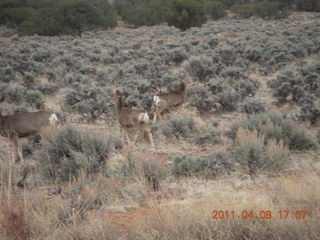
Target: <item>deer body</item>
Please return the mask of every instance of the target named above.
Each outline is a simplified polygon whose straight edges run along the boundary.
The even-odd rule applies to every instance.
[[[124,140],[124,135],[125,133],[129,145],[130,141],[128,133],[129,128],[133,128],[136,132],[134,137],[133,144],[135,143],[138,137],[142,132],[142,131],[146,131],[148,134],[151,145],[154,147],[153,139],[149,125],[149,117],[147,112],[143,110],[124,107],[123,104],[122,95],[123,94],[119,91],[116,92],[117,96],[117,103],[116,101],[118,119],[120,124],[122,128],[122,143]]]
[[[160,93],[155,95],[153,99],[156,107],[153,118],[153,122],[155,122],[158,116],[162,119],[161,113],[164,109],[172,107],[177,107],[181,106],[184,102],[186,97],[187,88],[186,83],[182,81],[180,88],[178,90],[166,93]]]
[[[22,152],[20,147],[20,143],[19,139],[25,137],[31,136],[39,133],[43,127],[50,126],[54,126],[58,120],[56,115],[50,112],[44,111],[38,111],[40,112],[35,112],[23,114],[16,115],[0,116],[0,133],[3,137],[7,137],[14,143],[15,147],[15,151],[18,152],[21,162],[23,162]]]

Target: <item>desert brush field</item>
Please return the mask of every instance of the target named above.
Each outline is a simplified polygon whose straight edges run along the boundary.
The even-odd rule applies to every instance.
[[[0,30],[0,91],[2,115],[20,114],[42,110],[53,111],[58,118],[57,127],[28,138],[21,139],[24,163],[20,162],[8,138],[0,137],[0,239],[45,240],[151,239],[320,239],[320,154],[320,13],[295,12],[287,18],[278,20],[265,20],[257,18],[239,19],[231,16],[218,21],[209,21],[201,27],[182,31],[164,24],[151,27],[129,28],[123,25],[112,30],[83,32],[82,37],[64,36],[55,37],[21,36],[3,26]],[[124,107],[145,110],[149,115],[149,123],[155,147],[151,146],[148,134],[142,134],[133,145],[121,139],[121,127],[117,119],[116,90],[121,90]],[[181,107],[165,109],[162,113],[163,120],[152,121],[155,109],[154,94],[178,90],[182,80],[186,82],[186,99]],[[131,129],[129,135],[132,141],[136,129]]]

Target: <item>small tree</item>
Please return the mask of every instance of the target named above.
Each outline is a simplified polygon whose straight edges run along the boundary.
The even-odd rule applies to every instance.
[[[222,3],[218,1],[210,1],[206,3],[206,6],[207,12],[212,18],[216,20],[225,16],[226,16],[226,11],[224,6],[223,3]]]
[[[318,0],[297,0],[296,5],[296,9],[299,11],[305,11],[320,12],[320,1]]]
[[[169,10],[167,16],[167,22],[169,26],[174,26],[182,30],[183,31],[191,27],[198,27],[207,22],[205,9],[203,5],[192,0],[173,0],[170,6],[169,5]]]
[[[80,1],[71,2],[67,3],[62,6],[63,21],[64,25],[69,27],[71,29],[77,31],[77,34],[81,37],[82,33],[86,26],[87,27],[97,25],[102,25],[103,22],[101,17],[98,13],[94,7],[85,2],[80,0]]]
[[[19,26],[23,21],[29,17],[31,13],[30,8],[24,7],[21,4],[18,0],[2,0],[0,3],[0,24],[7,24],[11,27],[15,26]]]
[[[53,2],[49,0],[43,5],[39,5],[35,2],[31,2],[31,6],[35,5],[35,9],[32,13],[31,17],[26,20],[20,25],[19,30],[22,34],[35,34],[51,36],[63,34],[73,34],[75,33],[80,36],[85,29],[100,27],[107,28],[112,28],[117,25],[115,12],[112,6],[108,2],[101,0],[96,0],[92,2],[87,2],[84,0],[79,0],[63,2],[62,0],[57,0]],[[0,17],[1,19],[1,12]]]

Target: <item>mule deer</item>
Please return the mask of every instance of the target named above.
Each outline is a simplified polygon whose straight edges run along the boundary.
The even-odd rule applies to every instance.
[[[116,92],[117,99],[116,102],[116,108],[119,122],[122,128],[122,142],[124,142],[124,134],[126,134],[126,136],[129,146],[130,144],[130,139],[128,133],[129,128],[133,128],[136,132],[133,141],[133,145],[134,145],[137,139],[143,130],[147,132],[149,137],[150,142],[153,148],[154,148],[154,144],[152,134],[149,125],[149,117],[147,112],[143,110],[124,107],[123,104],[123,98],[122,100],[123,95],[118,89]]]
[[[17,151],[22,164],[24,160],[22,155],[22,151],[20,145],[20,138],[22,138],[34,135],[39,134],[42,128],[48,126],[54,126],[58,119],[56,115],[50,112],[44,111],[34,112],[30,113],[15,115],[2,116],[0,112],[0,134],[4,137],[9,138],[14,144],[16,153]]]
[[[184,102],[186,97],[187,87],[186,81],[182,81],[179,89],[175,91],[164,93],[159,93],[154,96],[153,100],[155,104],[156,108],[153,118],[153,122],[155,122],[158,116],[163,120],[161,113],[164,109],[172,107],[177,107],[181,106]]]

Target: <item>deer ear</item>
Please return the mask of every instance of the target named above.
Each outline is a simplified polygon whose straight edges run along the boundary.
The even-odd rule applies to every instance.
[[[122,96],[123,94],[122,95],[121,91],[117,90],[116,93],[117,96]]]

